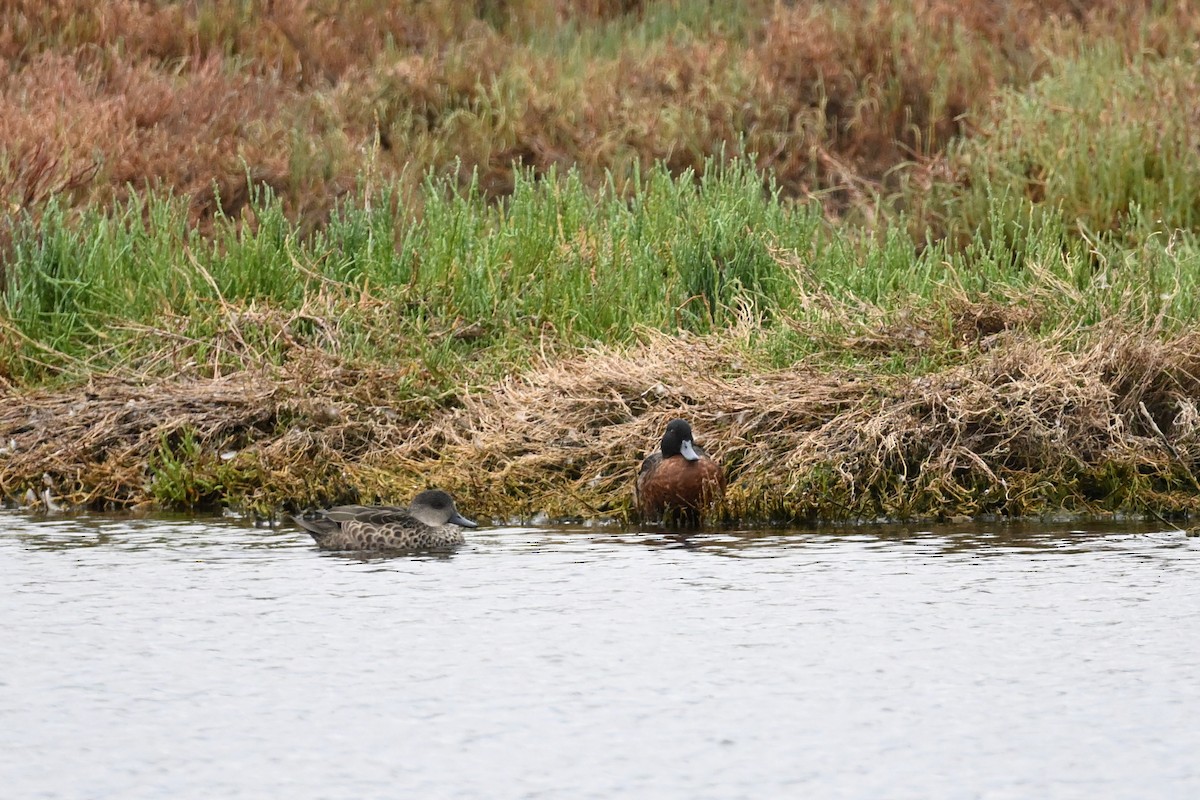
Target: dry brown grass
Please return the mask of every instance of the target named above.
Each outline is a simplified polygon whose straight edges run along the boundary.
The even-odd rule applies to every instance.
[[[355,490],[347,481],[355,463],[377,449],[411,438],[414,423],[386,401],[386,388],[396,377],[383,369],[367,373],[323,361],[294,365],[290,381],[283,382],[263,374],[240,373],[214,380],[192,379],[143,385],[130,379],[98,378],[85,387],[64,391],[41,391],[8,397],[0,413],[4,444],[0,454],[0,484],[9,498],[18,498],[27,488],[39,493],[45,480],[71,505],[96,508],[122,508],[155,501],[171,506],[208,505],[231,501],[251,509],[269,509],[294,498],[319,503],[353,496]],[[167,462],[178,462],[177,474],[166,474]]]
[[[419,422],[394,403],[393,376],[317,361],[287,378],[240,374],[218,381],[139,386],[127,381],[97,382],[89,390],[10,395],[0,411],[0,483],[10,498],[41,487],[44,472],[66,501],[94,506],[123,506],[175,497],[150,479],[165,472],[186,485],[179,495],[191,502],[228,502],[260,510],[350,499],[402,501],[426,484],[450,489],[470,513],[501,520],[545,512],[556,517],[628,517],[634,471],[672,416],[689,417],[702,443],[726,465],[731,479],[724,517],[745,520],[939,517],[982,514],[1025,515],[1058,511],[1197,510],[1195,474],[1200,462],[1200,334],[1165,337],[1108,325],[1075,347],[1061,337],[1035,340],[1021,330],[1020,320],[975,342],[961,333],[980,317],[964,312],[949,333],[962,341],[961,364],[916,378],[804,366],[765,372],[748,363],[739,334],[696,338],[647,333],[644,344],[627,351],[597,350],[462,395],[456,405]],[[173,472],[162,467],[173,459],[187,462]]]
[[[741,365],[741,349],[724,339],[682,340],[658,336],[631,354],[606,352],[552,366],[464,401],[464,408],[393,453],[372,454],[383,465],[406,460],[413,446],[441,457],[424,467],[431,481],[460,487],[485,513],[624,514],[636,467],[672,416],[688,417],[705,444],[731,469],[727,514],[741,519],[941,516],[990,513],[1023,515],[1060,508],[1089,511],[1139,504],[1159,490],[1194,487],[1191,477],[1199,456],[1195,408],[1200,395],[1200,363],[1194,334],[1163,343],[1113,330],[1079,353],[1014,333],[955,368],[914,379],[798,368],[760,374]],[[1170,501],[1187,506],[1195,502],[1181,494]]]

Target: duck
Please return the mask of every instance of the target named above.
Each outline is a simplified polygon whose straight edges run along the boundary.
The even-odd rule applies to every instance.
[[[655,520],[666,516],[680,522],[699,525],[704,508],[724,497],[726,480],[723,469],[696,442],[690,425],[685,419],[673,419],[667,425],[658,451],[651,454],[643,460],[635,485],[635,506],[644,520]]]
[[[446,491],[431,489],[417,494],[408,507],[345,505],[322,510],[311,510],[292,519],[314,538],[319,548],[330,550],[388,551],[453,549],[465,542],[463,528],[477,528],[477,523],[464,517],[458,512],[452,497]]]

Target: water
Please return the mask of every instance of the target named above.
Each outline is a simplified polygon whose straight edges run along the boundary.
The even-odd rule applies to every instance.
[[[495,528],[471,531],[469,545],[451,557],[368,559],[321,553],[296,529],[268,531],[230,520],[37,519],[0,515],[0,786],[13,798],[566,798],[1131,798],[1200,796],[1200,538],[1127,526],[963,526],[705,534],[688,539],[615,530]]]

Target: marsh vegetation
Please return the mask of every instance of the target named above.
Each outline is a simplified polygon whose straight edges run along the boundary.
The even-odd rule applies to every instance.
[[[403,502],[431,482],[465,498],[474,516],[625,516],[635,468],[670,417],[685,416],[729,469],[728,517],[764,520],[1192,510],[1200,493],[1200,344],[1196,336],[1200,206],[1199,12],[1186,3],[566,2],[358,3],[8,3],[1,13],[0,193],[8,211],[0,221],[0,487],[9,499],[50,486],[63,501],[95,507],[233,505],[257,510],[348,500]]]

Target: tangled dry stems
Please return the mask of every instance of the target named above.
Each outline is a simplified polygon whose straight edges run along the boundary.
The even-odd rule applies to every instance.
[[[218,380],[137,385],[127,381],[99,381],[81,390],[10,396],[0,412],[0,485],[10,498],[41,487],[44,473],[67,502],[92,506],[127,506],[163,497],[164,463],[183,460],[198,502],[225,502],[261,510],[354,499],[403,502],[423,485],[439,485],[461,497],[463,508],[484,518],[627,517],[636,467],[674,415],[690,418],[701,442],[725,464],[731,477],[724,518],[748,521],[934,517],[1155,509],[1184,512],[1196,508],[1200,426],[1200,334],[1165,337],[1110,326],[1072,348],[1063,337],[1037,340],[1011,329],[965,345],[961,364],[916,378],[805,366],[765,372],[747,362],[744,330],[718,337],[671,337],[647,332],[641,345],[628,350],[600,349],[462,394],[456,405],[421,419],[397,405],[389,375],[328,364],[299,378],[241,374]],[[188,436],[198,447],[187,456]]]

